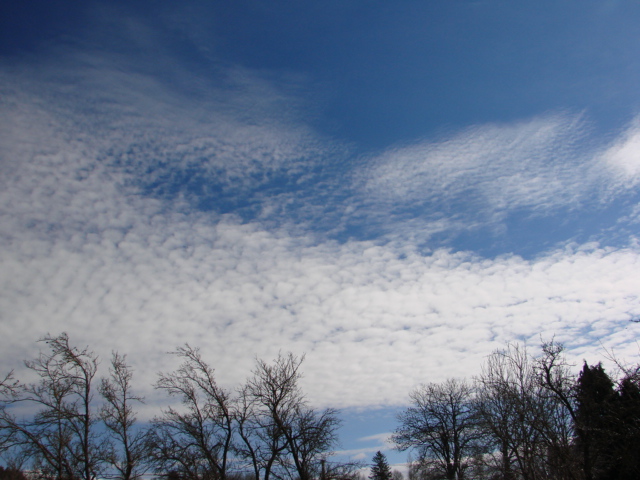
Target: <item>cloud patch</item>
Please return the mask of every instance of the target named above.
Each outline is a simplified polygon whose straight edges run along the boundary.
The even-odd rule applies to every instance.
[[[415,204],[428,205],[446,212],[465,207],[495,215],[521,208],[543,210],[575,205],[593,186],[594,179],[589,170],[591,165],[577,144],[584,137],[585,125],[580,116],[560,115],[540,118],[512,125],[489,125],[471,128],[440,141],[426,141],[405,147],[393,148],[373,158],[360,179],[362,192],[383,204]]]
[[[619,138],[615,140],[609,148],[603,153],[602,158],[616,181],[613,186],[615,187],[630,188],[637,186],[640,176],[640,121],[636,120]]]

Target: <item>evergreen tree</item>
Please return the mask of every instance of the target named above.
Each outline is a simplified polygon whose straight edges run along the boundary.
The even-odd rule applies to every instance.
[[[576,384],[576,397],[577,403],[575,428],[577,437],[576,442],[581,452],[585,476],[586,480],[602,479],[607,478],[606,472],[609,464],[613,461],[611,449],[611,437],[612,409],[616,395],[612,381],[605,371],[601,364],[589,366],[586,361]]]
[[[379,451],[373,456],[372,463],[371,472],[368,478],[372,480],[392,480],[392,473],[390,467],[388,463],[385,455]]]
[[[599,478],[603,480],[607,479],[624,480],[636,480],[640,471],[640,428],[640,392],[639,379],[637,375],[629,375],[621,380],[617,389],[617,393],[610,417],[611,421],[608,430],[609,436],[607,443],[610,449],[609,459],[602,474]]]

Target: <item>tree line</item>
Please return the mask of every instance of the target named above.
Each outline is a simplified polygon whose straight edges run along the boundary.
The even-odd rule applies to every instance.
[[[37,380],[31,383],[19,382],[11,372],[0,382],[0,452],[7,468],[2,470],[3,477],[22,479],[24,471],[31,477],[47,480],[84,480],[107,479],[136,480],[147,474],[170,480],[278,480],[345,479],[357,476],[357,465],[326,461],[338,441],[337,431],[341,423],[334,409],[316,410],[309,405],[299,385],[302,357],[282,353],[271,363],[258,359],[249,379],[234,392],[217,385],[213,368],[206,363],[198,349],[186,345],[173,352],[181,363],[175,371],[159,373],[155,387],[179,401],[179,405],[166,408],[149,423],[141,424],[136,417],[136,410],[144,400],[135,394],[132,382],[133,373],[124,356],[113,352],[107,376],[98,379],[98,358],[93,352],[72,346],[67,333],[56,336],[48,335],[41,340],[49,349],[35,359],[24,363]]]
[[[145,424],[137,421],[136,410],[145,401],[134,393],[132,370],[123,354],[113,353],[105,376],[98,378],[99,361],[94,352],[71,345],[67,334],[43,337],[47,350],[25,364],[36,380],[22,383],[11,372],[0,380],[0,450],[5,466],[0,471],[1,480],[91,480],[102,479],[137,480],[146,475],[169,480],[362,480],[360,463],[328,461],[338,442],[339,416],[335,409],[316,410],[309,405],[299,384],[303,357],[283,353],[270,363],[258,358],[248,380],[233,391],[218,386],[213,368],[205,362],[198,349],[185,344],[173,353],[180,363],[175,370],[159,373],[154,387],[177,401]],[[479,375],[470,381],[454,379],[421,385],[410,393],[410,406],[399,413],[397,427],[391,439],[398,450],[413,452],[408,468],[409,480],[543,480],[623,480],[640,478],[640,366],[620,366],[620,377],[613,380],[601,365],[584,364],[580,373],[574,374],[559,343],[543,343],[541,355],[532,356],[520,345],[511,345],[488,356]],[[391,471],[380,451],[373,459],[371,480],[401,480],[400,472]]]
[[[391,439],[400,450],[411,450],[417,457],[409,466],[409,480],[464,479],[510,480],[634,480],[640,478],[640,366],[626,367],[617,362],[621,371],[620,378],[613,380],[601,365],[589,365],[585,362],[577,376],[565,358],[562,345],[552,342],[542,344],[542,354],[531,356],[523,346],[511,345],[490,355],[484,364],[480,375],[471,381],[451,379],[441,383],[427,383],[413,390],[410,395],[410,406],[399,415],[397,428]]]

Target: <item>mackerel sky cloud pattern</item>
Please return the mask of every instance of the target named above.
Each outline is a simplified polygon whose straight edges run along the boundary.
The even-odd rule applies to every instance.
[[[200,347],[223,384],[233,387],[248,376],[256,357],[273,358],[280,350],[306,355],[303,386],[313,404],[361,411],[405,405],[408,393],[417,383],[476,375],[484,357],[507,342],[520,341],[535,349],[543,338],[564,342],[574,360],[600,361],[605,347],[631,359],[636,356],[640,297],[638,229],[640,162],[639,98],[620,86],[608,112],[601,109],[602,87],[593,84],[593,104],[572,96],[564,106],[555,96],[535,107],[523,100],[517,115],[502,101],[495,100],[495,109],[442,114],[441,128],[425,122],[421,134],[392,134],[346,107],[375,86],[367,76],[361,91],[345,92],[356,73],[329,51],[322,62],[336,74],[332,81],[283,45],[296,14],[311,15],[305,8],[283,4],[283,34],[261,24],[272,15],[249,1],[218,14],[255,33],[264,28],[265,41],[283,54],[257,58],[264,46],[244,44],[216,21],[161,2],[157,13],[91,2],[52,33],[28,40],[28,29],[17,30],[0,53],[0,324],[2,365],[21,371],[21,360],[37,354],[36,340],[47,333],[68,332],[75,344],[90,345],[103,359],[117,349],[134,365],[138,387],[151,403],[161,401],[151,387],[157,372],[173,368],[167,352],[186,342]],[[519,18],[518,13],[492,2],[462,2],[433,12],[460,28],[473,20],[467,9]],[[402,1],[386,23],[383,6],[354,1],[345,16],[370,7],[365,17],[387,29],[413,7]],[[335,42],[342,38],[357,63],[384,46],[379,40],[362,52],[343,24],[335,24]],[[378,79],[395,88],[419,74],[399,61],[396,71]],[[315,29],[299,34],[301,52],[319,56]],[[640,14],[635,7],[622,2],[610,5],[609,18]],[[372,93],[369,101],[392,121],[399,112]],[[526,86],[514,72],[504,78],[509,95]],[[562,91],[569,80],[546,76],[542,65],[539,81],[556,82]],[[474,23],[475,41],[492,43]],[[631,62],[624,50],[610,62]],[[560,45],[572,63],[578,61],[567,45]],[[389,49],[401,48],[399,37],[390,37]],[[194,11],[217,12],[194,1]],[[359,130],[345,124],[352,117],[360,120]],[[499,86],[485,87],[497,99]],[[450,96],[452,110],[463,97]],[[408,101],[393,90],[389,98]],[[589,13],[598,8],[594,2],[586,2]],[[80,29],[81,19],[96,28]],[[379,430],[367,436],[385,439]],[[430,86],[444,93],[446,84]],[[455,13],[465,12],[457,26]]]

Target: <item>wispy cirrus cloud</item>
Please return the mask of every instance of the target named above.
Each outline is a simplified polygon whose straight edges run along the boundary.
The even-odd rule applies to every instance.
[[[584,115],[561,114],[545,116],[510,124],[493,124],[477,126],[437,139],[425,140],[413,144],[395,147],[366,158],[354,172],[355,199],[364,217],[389,239],[407,239],[427,245],[435,235],[454,238],[459,234],[484,236],[483,230],[493,231],[493,242],[511,218],[549,219],[557,225],[568,222],[570,218],[582,218],[587,225],[590,213],[603,211],[622,198],[633,199],[638,175],[637,121],[612,139],[602,140],[595,135]]]
[[[525,208],[535,211],[543,211],[568,206],[576,206],[596,187],[599,180],[590,152],[584,148],[589,141],[585,134],[586,126],[582,116],[556,115],[510,125],[490,125],[471,128],[439,141],[426,141],[400,148],[393,148],[371,159],[370,163],[360,177],[361,190],[374,201],[393,206],[402,205],[422,205],[431,210],[447,213],[467,208],[467,213],[502,216],[510,211]]]
[[[362,437],[357,439],[357,443],[366,443],[371,444],[368,446],[354,449],[337,451],[336,454],[344,456],[356,461],[365,461],[370,459],[377,451],[386,450],[390,450],[394,448],[393,444],[390,440],[392,433],[390,432]]]
[[[609,171],[611,178],[611,194],[613,195],[621,189],[630,189],[637,186],[640,176],[640,122],[637,118],[619,137],[615,139],[612,143],[601,155],[601,159],[605,164]]]

